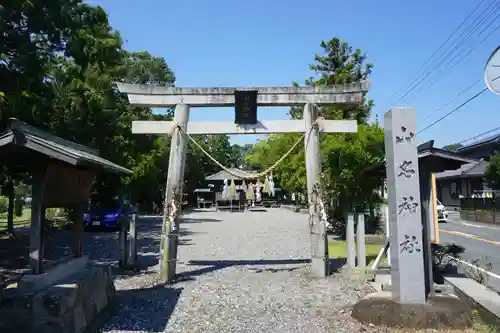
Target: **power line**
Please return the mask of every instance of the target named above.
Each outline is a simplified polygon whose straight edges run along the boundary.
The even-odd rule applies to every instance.
[[[466,22],[486,0],[482,0],[468,15],[459,25],[445,41],[440,45],[438,49],[436,49],[432,55],[424,62],[414,74],[415,76],[420,73],[421,70],[426,67],[426,66],[434,57],[451,39],[460,29]],[[407,87],[407,86],[412,84],[415,80],[416,79],[411,79],[408,81],[398,89],[390,96],[388,100],[390,101],[402,91],[404,91]]]
[[[477,49],[477,47],[487,40],[493,33],[500,29],[500,24],[493,29],[493,30],[471,49],[469,49],[467,53],[458,59],[448,70],[438,77],[433,80],[427,87],[428,88],[432,87],[439,80],[444,78],[446,74],[448,74],[453,71],[459,63],[468,57],[473,51]],[[500,12],[488,25],[478,36],[480,36],[500,17]],[[417,94],[416,92],[409,101],[408,99],[407,103],[408,103],[416,98]],[[450,64],[460,55],[456,54],[450,61]],[[500,4],[497,9],[500,9]]]
[[[479,37],[486,31],[489,26],[490,26],[497,20],[500,15],[499,13],[494,19],[490,21],[490,22],[487,26],[487,27],[482,29],[479,33],[478,36]],[[500,6],[497,6],[497,9],[494,11],[497,12],[500,7]]]
[[[464,106],[488,90],[488,88],[484,88],[479,92],[474,95],[460,105],[443,116],[418,132],[416,133],[419,134],[440,122],[452,114],[459,110]]]
[[[479,28],[481,24],[484,24],[486,18],[493,16],[494,12],[491,12],[487,13],[490,8],[496,2],[497,6],[500,1],[493,1],[471,24],[467,29],[471,29],[465,37],[459,40],[467,31],[467,30],[462,31],[462,32],[456,41],[453,43],[452,50],[446,53],[442,53],[438,59],[436,64],[422,77],[421,76],[416,79],[417,81],[407,92],[400,97],[398,99],[395,103],[397,103],[418,87],[424,80],[428,77],[438,68],[443,64],[445,60],[451,56],[467,39],[469,39],[473,32]],[[477,23],[476,23],[486,12],[487,14]],[[472,27],[475,23],[476,25]]]
[[[452,44],[450,47],[452,49],[442,53],[432,68],[422,77],[416,79],[417,81],[411,88],[396,101],[396,103],[401,100],[414,90],[428,77],[445,62],[447,58],[451,57],[464,43],[466,41],[470,38],[474,31],[476,31],[485,20],[488,16],[492,16],[494,14],[488,11],[493,4],[494,6],[496,0],[494,0],[490,5],[481,12],[475,19],[458,37]],[[466,37],[463,35],[467,33]],[[483,16],[486,12],[486,14],[483,18]],[[481,20],[478,22],[476,21]]]
[[[432,114],[434,114],[438,112],[442,109],[446,107],[469,90],[474,86],[482,80],[480,78],[473,83],[464,89],[447,102],[432,112]],[[431,115],[431,113],[428,113],[423,120],[423,122],[427,121]]]

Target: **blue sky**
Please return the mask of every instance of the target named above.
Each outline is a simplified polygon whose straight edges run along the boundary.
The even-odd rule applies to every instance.
[[[175,73],[178,87],[245,86],[272,86],[289,85],[295,80],[301,82],[311,75],[308,65],[312,62],[314,53],[320,52],[319,42],[336,36],[363,50],[374,65],[370,95],[376,105],[372,112],[373,118],[377,114],[383,120],[383,113],[393,106],[411,106],[417,110],[417,127],[421,129],[457,106],[484,87],[483,73],[486,60],[499,43],[500,29],[482,44],[478,42],[500,24],[500,19],[495,20],[500,11],[490,10],[492,25],[479,37],[480,28],[410,94],[396,104],[397,98],[390,98],[394,93],[415,76],[415,72],[447,38],[481,0],[404,1],[388,0],[317,0],[313,2],[294,0],[213,1],[199,0],[149,0],[135,1],[113,0],[93,0],[89,3],[102,5],[108,12],[112,26],[120,31],[128,49],[136,51],[147,50],[154,55],[164,57]],[[421,140],[435,139],[437,146],[460,141],[500,126],[500,96],[487,92],[467,105],[462,109],[420,135]],[[190,119],[194,121],[234,120],[233,108],[193,109]],[[259,108],[258,118],[262,120],[287,119],[286,108]],[[486,0],[477,13],[463,26],[464,30],[494,0]],[[256,140],[255,136],[238,136],[231,139],[236,143],[248,143]],[[447,106],[437,110],[460,92],[476,82],[474,86]],[[477,47],[467,58],[461,59],[473,47]],[[458,65],[450,69],[459,60]]]

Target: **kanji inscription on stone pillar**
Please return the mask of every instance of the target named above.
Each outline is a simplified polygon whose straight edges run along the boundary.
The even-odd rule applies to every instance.
[[[421,304],[426,302],[425,293],[422,241],[422,228],[417,146],[416,139],[416,113],[414,109],[408,108],[395,108],[384,115],[386,161],[388,189],[390,242],[392,292],[395,301],[406,304]]]

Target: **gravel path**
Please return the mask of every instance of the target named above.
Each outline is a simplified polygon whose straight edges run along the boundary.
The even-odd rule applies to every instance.
[[[116,283],[121,303],[120,311],[105,325],[103,332],[184,332],[188,333],[215,332],[242,332],[305,333],[374,331],[372,327],[365,328],[350,317],[350,308],[357,300],[359,292],[352,283],[335,276],[327,279],[311,279],[308,273],[309,244],[307,216],[282,209],[270,209],[266,212],[194,212],[185,214],[181,225],[182,241],[179,250],[179,261],[178,270],[181,274],[181,281],[169,286],[158,285],[155,281],[154,266],[137,276],[117,278]],[[157,258],[152,246],[157,246],[157,230],[148,232],[142,223],[143,232],[141,236],[150,239],[139,247],[140,260]],[[158,229],[159,219],[154,223],[149,219],[150,225]]]

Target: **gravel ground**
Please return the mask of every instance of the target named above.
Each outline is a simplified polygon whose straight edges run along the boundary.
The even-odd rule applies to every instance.
[[[157,268],[148,264],[157,259],[156,253],[158,244],[157,233],[160,221],[150,218],[142,222],[141,244],[139,248],[139,260],[147,260],[148,269],[135,276],[116,278],[116,284],[121,306],[118,312],[105,325],[103,332],[215,332],[271,332],[276,333],[311,332],[387,332],[385,330],[362,326],[350,317],[350,309],[362,292],[363,284],[335,276],[325,279],[312,279],[308,273],[309,243],[307,216],[280,209],[271,209],[261,212],[194,212],[185,214],[181,226],[182,241],[179,250],[179,261],[180,282],[166,286],[156,283],[154,272]],[[145,227],[145,222],[156,231]]]

